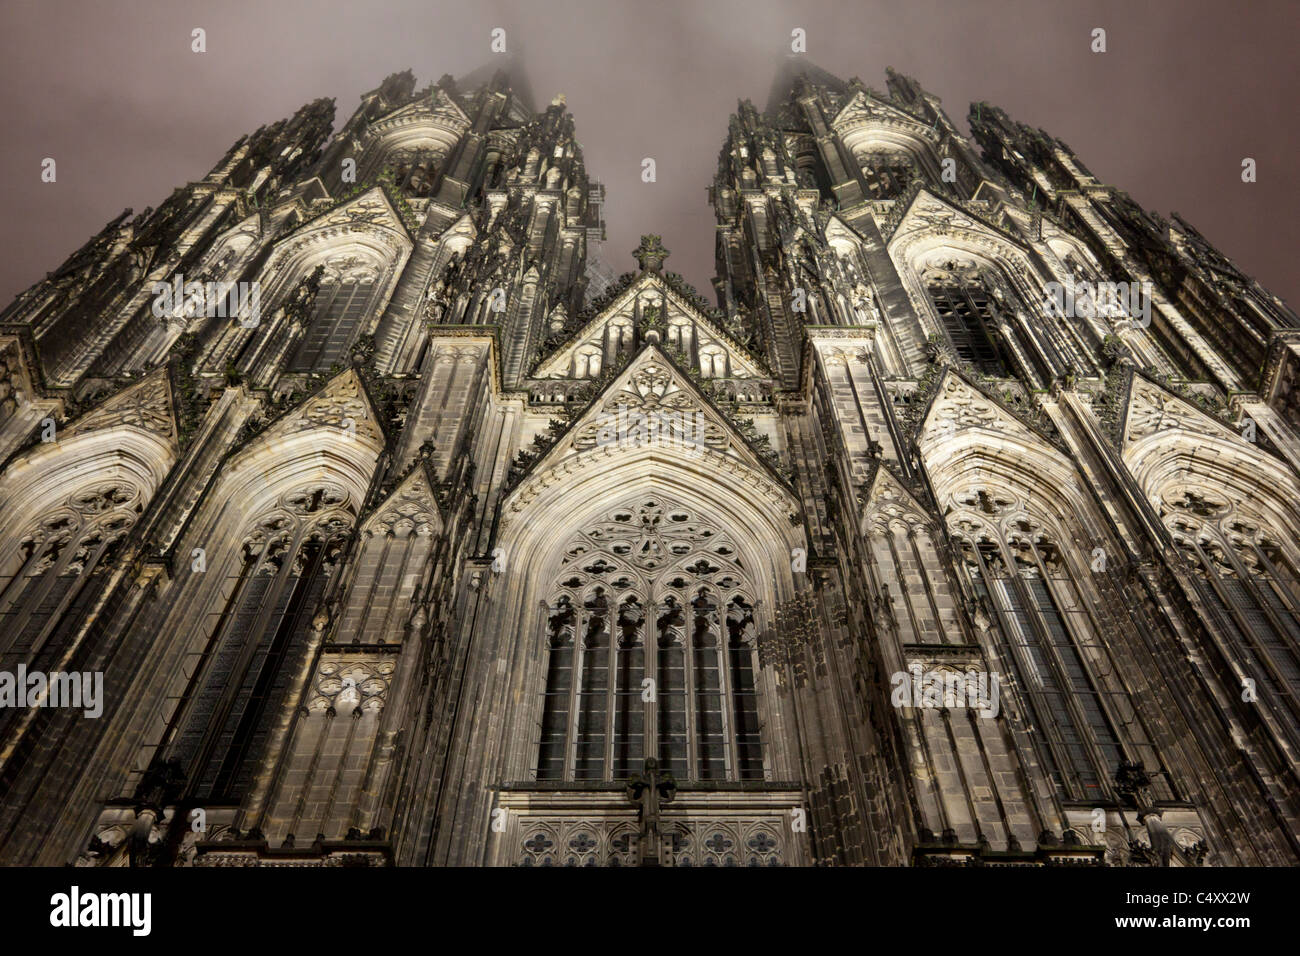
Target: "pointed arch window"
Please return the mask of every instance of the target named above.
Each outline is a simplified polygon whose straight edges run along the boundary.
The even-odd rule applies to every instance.
[[[246,793],[259,757],[284,702],[291,676],[300,667],[307,644],[309,624],[330,574],[335,568],[352,521],[343,489],[319,484],[284,495],[275,508],[258,520],[244,537],[237,566],[231,572],[228,598],[221,608],[202,660],[173,716],[162,753],[184,766],[191,788],[190,795],[200,799],[237,800]]]
[[[41,518],[18,542],[18,554],[9,556],[10,573],[0,580],[0,667],[10,668],[21,662],[37,669],[38,663],[53,656],[59,645],[49,641],[58,623],[76,603],[86,581],[109,561],[145,506],[139,489],[124,481],[100,481],[80,488],[67,497],[62,506]]]
[[[377,278],[367,270],[343,275],[327,272],[316,298],[315,311],[290,365],[290,371],[303,372],[326,370],[336,364],[345,364],[351,347],[359,334],[378,291]]]
[[[978,372],[996,377],[1007,377],[1009,372],[998,344],[998,308],[986,282],[976,273],[954,271],[937,272],[927,277],[926,288],[945,333],[958,359],[973,366]]]
[[[537,768],[538,780],[624,781],[651,755],[680,780],[741,780],[765,778],[755,675],[755,605],[742,560],[726,535],[663,497],[648,497],[610,513],[570,539],[546,614],[547,664]]]
[[[1292,729],[1300,718],[1300,589],[1293,556],[1258,522],[1213,489],[1189,488],[1163,496],[1162,512],[1178,546],[1203,584],[1202,592],[1227,628],[1227,635],[1245,668],[1259,681],[1262,699],[1278,710],[1284,726]]]
[[[1012,670],[1016,685],[1024,691],[1033,715],[1033,723],[1045,743],[1042,753],[1048,771],[1062,793],[1072,800],[1111,799],[1112,777],[1125,757],[1110,708],[1104,702],[1101,681],[1081,652],[1090,642],[1088,628],[1072,619],[1071,607],[1080,607],[1082,598],[1054,542],[1040,529],[1025,522],[1006,535],[960,534],[963,567],[977,597],[989,607],[1008,640],[1003,658]],[[1162,773],[1154,783],[1159,799],[1174,799],[1172,785]],[[981,491],[979,503],[986,511],[1006,504]]]

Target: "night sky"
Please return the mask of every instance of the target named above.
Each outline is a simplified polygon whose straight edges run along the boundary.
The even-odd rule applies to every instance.
[[[712,300],[714,219],[705,199],[730,116],[742,96],[762,108],[795,26],[807,30],[808,58],[833,73],[884,91],[887,65],[913,77],[938,96],[963,132],[969,103],[983,99],[1067,142],[1100,180],[1117,186],[1162,216],[1176,210],[1246,272],[1300,309],[1300,279],[1293,264],[1300,230],[1293,166],[1300,154],[1296,101],[1300,2],[1074,2],[1007,0],[776,3],[651,0],[644,2],[279,2],[6,2],[0,15],[6,141],[0,165],[0,297],[6,301],[45,274],[125,207],[157,206],[177,186],[203,177],[236,139],[320,96],[336,98],[335,129],[388,73],[413,68],[419,89],[446,72],[458,77],[491,61],[490,30],[505,27],[510,52],[521,56],[539,109],[562,91],[573,114],[591,178],[606,183],[608,237],[600,256],[618,273],[629,269],[640,233],[659,232],[672,253],[666,268],[681,272]],[[1242,158],[1258,160],[1258,183],[1241,183]],[[1108,52],[1090,52],[1092,28],[1107,29]],[[41,160],[57,159],[57,183],[40,182]],[[656,158],[657,183],[641,183],[642,158]],[[207,31],[207,53],[190,51],[194,27]]]

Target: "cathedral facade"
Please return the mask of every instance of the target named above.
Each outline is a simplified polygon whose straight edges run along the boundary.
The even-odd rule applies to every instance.
[[[1179,218],[1167,222],[1093,177],[1066,144],[976,103],[966,138],[918,82],[890,70],[884,92],[807,67],[782,74],[765,111],[744,100],[729,121],[709,197],[717,218],[716,276],[710,300],[669,269],[661,238],[647,234],[618,277],[597,261],[603,188],[589,179],[563,97],[539,111],[508,73],[448,77],[419,90],[410,72],[391,75],[335,133],[333,101],[318,101],[236,143],[210,173],[139,216],[125,212],[0,316],[0,863],[97,866],[394,865],[1297,865],[1300,851],[1300,320]]]

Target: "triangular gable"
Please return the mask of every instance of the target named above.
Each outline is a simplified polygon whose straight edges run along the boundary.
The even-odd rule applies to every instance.
[[[434,114],[453,120],[466,126],[472,125],[472,121],[459,104],[439,86],[436,90],[436,105],[434,109]]]
[[[864,240],[861,234],[839,216],[832,214],[827,219],[822,229],[826,242],[833,247],[838,243],[847,242],[854,246],[862,244]]]
[[[562,466],[567,459],[605,448],[640,448],[651,444],[680,449],[685,456],[723,456],[762,476],[764,482],[786,496],[796,511],[800,505],[778,474],[751,448],[748,442],[673,360],[652,343],[641,350],[542,457],[528,470],[511,497],[515,496],[535,477]]]
[[[918,446],[935,444],[970,428],[980,428],[999,432],[1052,450],[1057,456],[1061,454],[1044,435],[1021,420],[967,379],[957,370],[950,366],[945,370],[917,436]]]
[[[426,119],[431,118],[451,128],[463,129],[472,125],[472,121],[460,106],[441,88],[436,87],[430,96],[421,97],[381,117],[373,123],[371,129],[382,133],[388,126],[399,125],[412,119]]]
[[[469,213],[465,213],[445,227],[436,237],[439,242],[444,242],[462,237],[471,242],[477,239],[478,230]]]
[[[646,287],[645,276],[641,276],[603,308],[564,343],[538,365],[533,374],[537,378],[565,378],[569,376],[575,354],[582,348],[602,343],[610,320],[625,317],[630,321],[633,313],[632,304],[637,294]]]
[[[63,434],[68,437],[86,432],[119,427],[132,427],[163,436],[175,444],[178,434],[174,401],[170,381],[165,367],[161,367],[146,375],[142,380],[120,391],[70,424]]]
[[[689,319],[694,325],[695,345],[702,348],[717,346],[727,353],[733,378],[765,378],[769,376],[755,360],[693,305],[682,297],[657,273],[647,272],[642,274],[557,350],[540,363],[533,374],[534,378],[569,378],[575,357],[580,351],[597,348],[603,351],[608,325],[616,319],[632,323],[635,299],[651,287],[663,296],[665,309],[656,326],[666,338],[668,326],[680,318]]]
[[[889,237],[889,246],[893,247],[904,237],[919,232],[935,229],[947,231],[963,229],[987,233],[993,238],[1009,244],[1022,254],[1027,251],[1020,240],[1000,227],[977,215],[955,205],[946,199],[921,187],[913,197],[906,211]]]
[[[887,464],[882,462],[877,468],[864,497],[863,516],[882,526],[895,519],[906,521],[909,525],[926,525],[930,522],[929,510],[922,506],[915,497],[895,475]]]
[[[406,226],[391,204],[383,188],[375,186],[305,222],[281,241],[281,247],[293,244],[302,236],[321,229],[341,226],[348,227],[371,225],[389,229],[400,234],[410,243],[411,238]]]
[[[439,534],[443,528],[443,521],[425,463],[420,461],[413,467],[408,475],[398,483],[392,492],[377,505],[373,512],[363,523],[363,530],[388,529],[401,536],[409,532]]]
[[[933,139],[937,138],[936,131],[906,112],[886,102],[874,97],[868,97],[864,91],[859,90],[848,100],[832,120],[830,126],[838,130],[849,124],[880,122],[896,126],[902,126]]]
[[[255,237],[261,236],[265,229],[264,210],[258,209],[251,212],[220,236],[217,241],[219,243],[227,241],[241,233]]]
[[[1181,431],[1221,438],[1249,445],[1242,436],[1190,402],[1142,374],[1135,372],[1130,381],[1121,434],[1121,450],[1126,451],[1135,443],[1160,431],[1177,429]]]
[[[257,439],[268,440],[311,429],[332,427],[349,431],[376,447],[382,448],[385,439],[372,402],[356,370],[348,368],[327,382],[321,389],[273,422]]]

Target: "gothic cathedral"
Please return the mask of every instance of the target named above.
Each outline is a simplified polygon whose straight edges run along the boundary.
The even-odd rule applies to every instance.
[[[410,71],[389,76],[333,135],[334,102],[321,99],[237,142],[208,175],[137,216],[126,210],[0,317],[0,863],[90,866],[322,866],[1297,865],[1300,848],[1300,319],[1181,220],[1166,221],[1093,177],[1067,145],[985,103],[972,105],[966,138],[918,82],[889,70],[885,92],[805,66],[780,76],[765,111],[743,100],[727,126],[709,199],[716,214],[716,277],[708,299],[670,269],[661,237],[646,234],[621,277],[599,261],[604,188],[589,179],[563,96],[538,111],[518,75],[482,72],[417,88]]]

